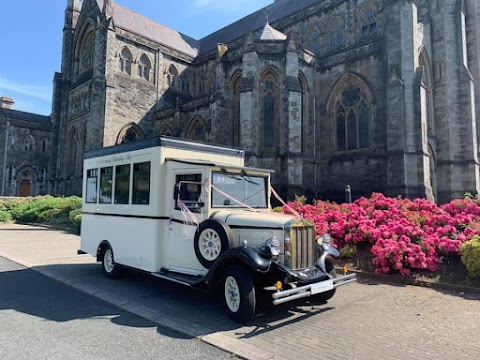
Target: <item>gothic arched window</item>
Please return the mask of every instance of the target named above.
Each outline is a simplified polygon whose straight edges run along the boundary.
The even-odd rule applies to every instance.
[[[137,73],[138,76],[148,81],[150,81],[150,74],[151,64],[149,59],[145,54],[141,56],[141,57],[138,64]]]
[[[33,136],[29,135],[25,140],[24,145],[24,150],[28,151],[32,151],[34,147],[34,140]]]
[[[318,29],[319,28],[313,27],[306,32],[304,43],[306,48],[314,53],[318,53],[319,52],[321,48],[320,39],[320,33]]]
[[[68,176],[72,176],[76,174],[77,164],[78,142],[78,138],[77,133],[75,129],[72,129],[69,139],[70,140],[68,162],[69,160],[68,167]]]
[[[279,87],[277,75],[269,69],[263,76],[260,82],[261,115],[262,121],[262,143],[264,147],[273,147],[278,145],[278,140],[279,126],[275,119],[278,119],[279,101]]]
[[[47,141],[48,140],[44,139],[42,141],[42,148],[41,150],[43,153],[46,152],[47,146]]]
[[[162,126],[159,131],[159,135],[164,136],[173,136],[173,132],[171,128],[168,124],[166,124]]]
[[[335,92],[329,104],[334,108],[332,113],[335,132],[335,146],[337,151],[342,151],[360,149],[369,147],[369,129],[370,119],[372,115],[372,106],[369,94],[367,95],[366,86],[358,81],[352,80],[345,81]]]
[[[242,76],[240,72],[239,72],[234,75],[231,85],[232,93],[232,116],[233,120],[232,127],[232,146],[240,146],[240,99],[241,93],[240,88],[241,84]]]
[[[201,117],[197,116],[192,119],[192,120],[187,130],[186,137],[188,140],[199,141],[206,141],[207,129],[206,123],[205,122]]]
[[[361,34],[362,36],[366,36],[377,32],[377,15],[375,7],[373,5],[369,4],[362,9],[361,16]]]
[[[7,182],[10,186],[13,184],[15,176],[15,165],[13,164],[9,164],[7,170]]]
[[[85,33],[85,35],[82,41],[80,57],[80,61],[83,69],[87,69],[91,68],[93,64],[94,54],[94,47],[95,33],[93,28]]]
[[[139,126],[134,123],[131,123],[127,125],[123,127],[123,128],[119,133],[117,137],[117,144],[128,143],[140,140],[145,138],[145,136],[143,132]]]
[[[176,84],[176,80],[179,74],[177,68],[173,65],[172,64],[169,68],[167,76],[167,83],[169,87],[175,88]]]
[[[330,48],[334,48],[342,46],[344,43],[344,23],[342,18],[336,17],[331,21],[329,29],[329,40]]]
[[[132,54],[126,47],[121,50],[118,66],[119,66],[120,71],[121,71],[129,75],[131,75]]]
[[[45,168],[42,168],[39,173],[39,175],[38,179],[41,184],[44,184],[46,180],[46,178],[47,172]]]
[[[300,133],[301,137],[301,146],[302,152],[306,152],[306,142],[305,140],[308,135],[307,120],[307,83],[305,78],[302,73],[299,76],[299,80],[301,88],[301,96],[300,117],[301,131]]]

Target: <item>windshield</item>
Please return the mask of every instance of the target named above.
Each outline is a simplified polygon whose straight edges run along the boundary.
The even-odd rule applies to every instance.
[[[224,172],[213,172],[212,181],[212,207],[233,208],[243,208],[247,207],[256,208],[268,208],[267,201],[267,177],[254,176],[250,176],[245,173],[241,174]]]

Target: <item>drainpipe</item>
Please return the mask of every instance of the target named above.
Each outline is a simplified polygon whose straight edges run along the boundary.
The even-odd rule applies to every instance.
[[[7,120],[7,125],[6,130],[4,156],[3,172],[2,191],[1,190],[2,196],[5,196],[5,192],[6,172],[6,166],[8,147],[9,127],[10,124]]]

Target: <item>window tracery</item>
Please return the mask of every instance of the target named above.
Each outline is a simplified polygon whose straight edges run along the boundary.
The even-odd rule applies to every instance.
[[[150,81],[150,76],[151,64],[149,59],[144,53],[140,58],[137,69],[137,75],[142,78],[148,81]]]
[[[177,68],[173,65],[172,64],[169,68],[167,76],[167,83],[169,87],[175,88],[177,80],[176,82],[176,80],[179,74]]]
[[[329,30],[329,40],[330,48],[334,48],[342,46],[344,43],[344,24],[343,19],[337,17],[331,22]]]
[[[362,87],[354,82],[348,82],[336,95],[334,105],[334,118],[336,137],[336,151],[343,151],[360,149],[369,147],[369,124],[371,116],[371,106],[367,95]]]
[[[118,65],[119,69],[124,73],[131,75],[132,58],[132,55],[130,51],[125,47],[121,51]]]
[[[95,33],[93,30],[89,30],[86,34],[83,40],[82,45],[81,52],[81,56],[80,58],[82,66],[84,69],[88,69],[92,67],[93,63],[94,55],[94,45]]]
[[[263,133],[262,142],[264,147],[270,148],[277,145],[277,134],[279,130],[275,120],[278,118],[277,113],[278,115],[279,90],[278,79],[276,75],[273,71],[267,71],[263,77],[260,84],[261,88],[262,122],[262,135]]]

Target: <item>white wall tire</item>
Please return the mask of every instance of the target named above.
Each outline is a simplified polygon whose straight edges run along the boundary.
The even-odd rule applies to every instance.
[[[223,279],[223,293],[226,309],[232,319],[243,324],[247,323],[255,314],[256,300],[255,289],[251,275],[243,266],[235,265],[228,268]]]

